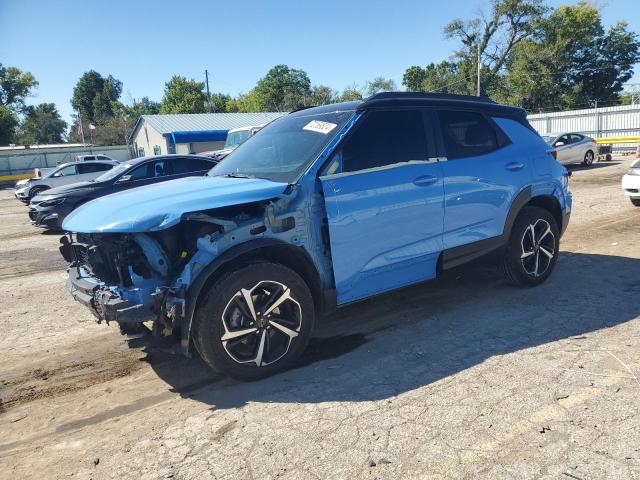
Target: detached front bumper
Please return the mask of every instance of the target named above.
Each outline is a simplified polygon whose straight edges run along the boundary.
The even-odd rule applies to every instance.
[[[149,307],[141,303],[136,303],[126,300],[91,276],[81,267],[71,266],[68,273],[68,277],[66,285],[68,290],[74,299],[88,307],[97,319],[98,323],[104,321],[108,323],[112,321],[120,323],[139,323],[156,319]]]

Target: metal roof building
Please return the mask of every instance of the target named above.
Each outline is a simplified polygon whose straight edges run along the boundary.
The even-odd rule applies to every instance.
[[[215,113],[193,114],[143,115],[139,118],[129,138],[129,142],[137,156],[173,153],[198,153],[222,148],[229,130],[237,128],[263,125],[287,113],[278,112],[261,112],[257,113]]]

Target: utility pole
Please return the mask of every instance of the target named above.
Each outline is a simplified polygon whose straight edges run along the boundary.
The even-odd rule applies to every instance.
[[[207,94],[207,98],[209,113],[210,113],[216,109],[212,108],[211,98],[210,94],[209,85],[208,71],[206,68],[205,70],[206,86]]]
[[[480,50],[480,46],[478,43],[477,48],[477,96],[481,96],[481,59]]]

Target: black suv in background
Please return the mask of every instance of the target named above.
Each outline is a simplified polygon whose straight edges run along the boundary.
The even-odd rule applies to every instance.
[[[80,205],[99,197],[137,187],[189,176],[200,176],[205,174],[218,163],[215,159],[194,155],[164,155],[138,158],[123,163],[106,172],[93,180],[66,185],[48,190],[32,199],[29,208],[29,216],[34,226],[59,230],[65,217]]]

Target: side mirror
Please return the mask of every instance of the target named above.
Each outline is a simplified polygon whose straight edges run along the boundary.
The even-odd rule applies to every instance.
[[[566,145],[565,144],[565,142],[561,141],[557,141],[556,143],[555,141],[554,147],[558,147]]]
[[[130,175],[124,175],[116,182],[119,183],[124,183],[128,182],[132,180],[132,176]]]

